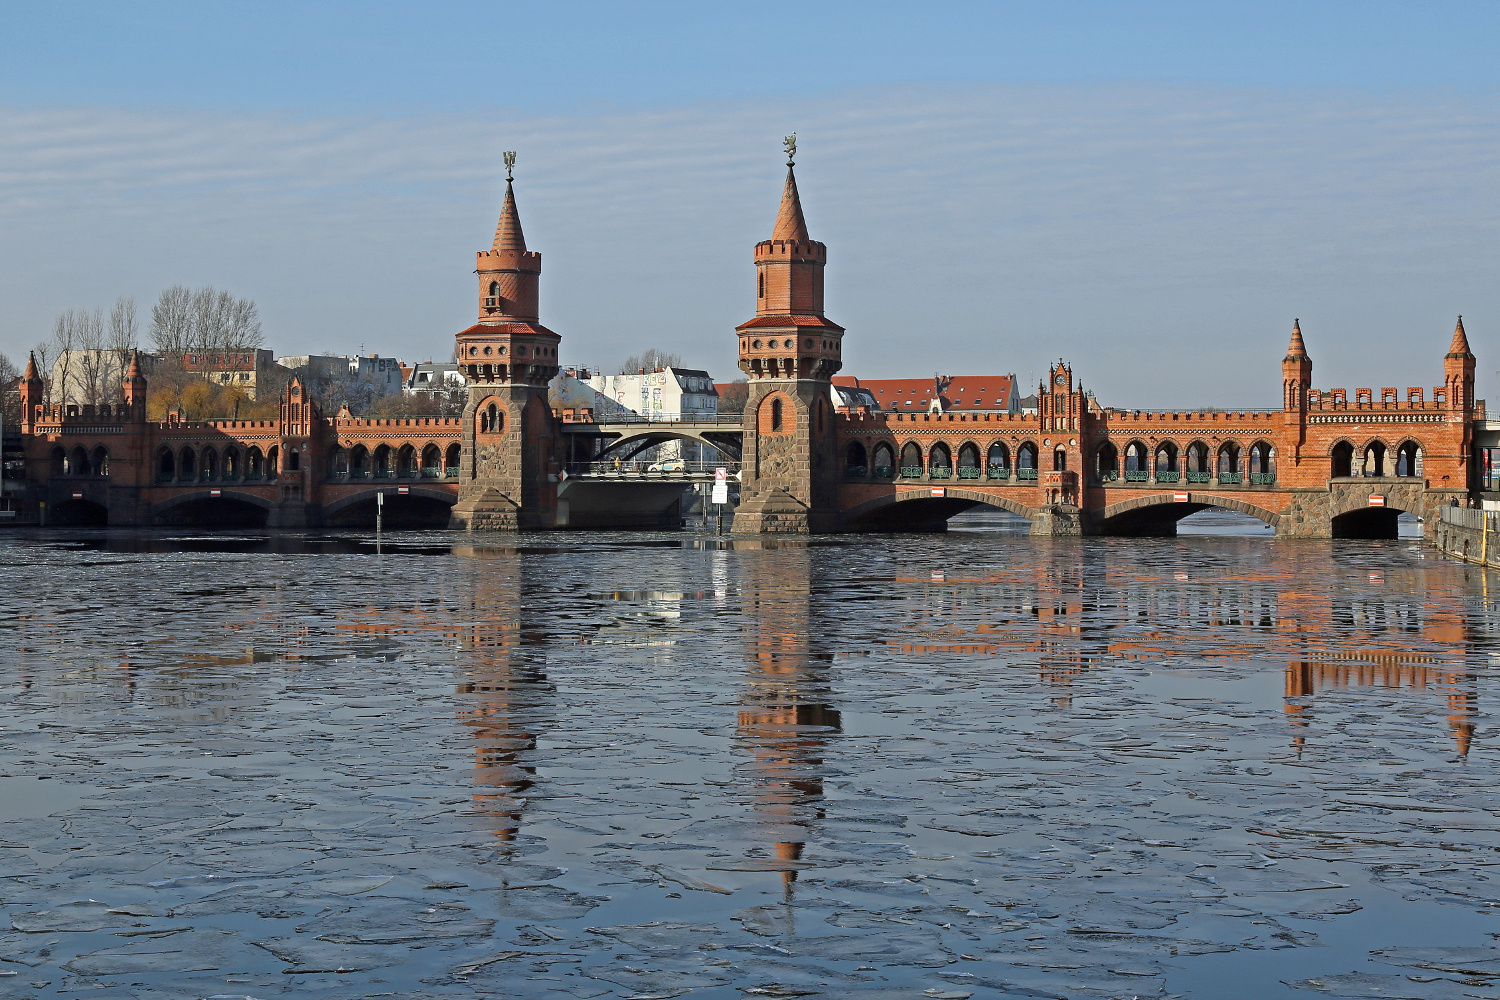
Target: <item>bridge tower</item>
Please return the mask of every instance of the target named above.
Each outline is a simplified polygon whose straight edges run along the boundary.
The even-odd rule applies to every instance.
[[[541,255],[527,249],[513,191],[514,153],[506,153],[507,188],[491,249],[477,253],[478,323],[456,334],[456,360],[468,383],[468,401],[463,418],[460,500],[453,509],[452,527],[473,530],[511,531],[555,526],[557,505],[554,419],[547,399],[548,383],[557,374],[559,335],[540,325],[538,303]]]
[[[1292,446],[1291,460],[1293,465],[1300,463],[1302,446],[1306,443],[1307,427],[1308,394],[1312,384],[1312,361],[1307,352],[1300,327],[1300,319],[1294,319],[1294,326],[1290,338],[1288,351],[1282,362],[1283,386],[1283,422],[1286,429],[1286,443]]]
[[[830,378],[840,370],[843,329],[824,316],[824,274],[827,246],[809,238],[794,174],[795,137],[789,137],[786,182],[772,238],[755,246],[757,292],[755,317],[737,327],[740,367],[749,381],[743,428],[742,502],[736,513],[736,531],[767,533],[816,533],[834,530],[837,517],[837,448]]]

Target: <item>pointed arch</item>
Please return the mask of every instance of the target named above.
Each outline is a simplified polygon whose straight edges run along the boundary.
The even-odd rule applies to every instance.
[[[875,477],[881,479],[889,479],[894,478],[896,471],[896,454],[894,444],[889,441],[881,441],[876,444],[873,454],[872,465]]]
[[[921,446],[916,441],[909,441],[902,448],[900,460],[900,475],[904,478],[919,478],[923,475],[924,467],[924,458]]]

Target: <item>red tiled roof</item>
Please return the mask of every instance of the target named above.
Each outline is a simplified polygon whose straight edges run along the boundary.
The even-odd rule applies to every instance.
[[[538,324],[522,322],[508,322],[497,324],[477,324],[459,332],[458,336],[472,335],[481,336],[492,336],[498,333],[511,334],[521,333],[538,334],[561,338],[557,334]]]
[[[984,376],[956,375],[943,396],[945,410],[1007,410],[1016,391],[1014,374]],[[835,376],[832,381],[837,385],[868,389],[884,410],[926,410],[932,398],[934,383],[933,378],[885,379],[861,379],[850,376]]]
[[[754,318],[738,326],[736,330],[745,330],[764,327],[813,327],[837,330],[842,332],[844,328],[833,322],[823,317],[809,316],[765,316]]]

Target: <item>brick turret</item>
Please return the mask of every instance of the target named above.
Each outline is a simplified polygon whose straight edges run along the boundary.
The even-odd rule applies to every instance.
[[[823,314],[823,284],[827,247],[809,237],[794,173],[794,137],[788,137],[788,171],[772,239],[757,244],[753,253],[757,277],[755,317],[738,327],[739,366],[750,378],[744,417],[742,503],[736,514],[736,531],[808,533],[832,530],[837,515],[837,446],[830,392],[831,378],[840,370],[843,329]]]
[[[1282,362],[1283,378],[1283,410],[1300,412],[1305,409],[1312,376],[1312,361],[1307,353],[1300,326],[1300,320],[1295,320],[1288,351]]]
[[[123,400],[129,411],[131,419],[144,421],[145,417],[148,386],[139,364],[138,352],[132,354],[130,363],[122,381]]]
[[[542,255],[527,249],[513,190],[514,153],[507,153],[506,190],[491,249],[476,253],[476,272],[479,278],[478,323],[456,334],[456,358],[468,385],[469,398],[464,417],[461,497],[453,512],[453,526],[475,530],[511,530],[552,527],[557,523],[555,440],[552,413],[547,401],[547,385],[558,372],[559,335],[539,324],[539,285]]]
[[[1459,315],[1448,353],[1444,357],[1444,374],[1449,408],[1453,410],[1468,411],[1474,407],[1474,394],[1476,359],[1470,348],[1462,322]]]
[[[19,389],[21,412],[21,428],[24,433],[31,433],[36,422],[38,409],[45,404],[45,384],[39,374],[33,352],[29,357]]]

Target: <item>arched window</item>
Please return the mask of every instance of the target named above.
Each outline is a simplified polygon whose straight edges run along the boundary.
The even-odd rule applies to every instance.
[[[872,464],[875,477],[883,479],[889,479],[894,477],[896,469],[894,448],[888,442],[881,442],[876,445]]]
[[[491,281],[488,288],[488,296],[496,298],[500,297],[500,287],[497,281]]]
[[[1201,481],[1207,481],[1212,472],[1209,447],[1206,443],[1200,441],[1191,443],[1186,450],[1186,467],[1190,475],[1202,476]]]
[[[1420,448],[1415,441],[1407,441],[1400,445],[1397,451],[1395,475],[1405,477],[1419,477],[1422,473],[1422,465]]]
[[[292,472],[300,471],[300,452],[293,450],[287,454],[286,463],[286,467],[287,471]]]
[[[183,447],[179,453],[178,472],[178,481],[183,482],[197,481],[197,464],[195,452],[189,447]]]
[[[915,442],[910,442],[902,448],[900,467],[900,475],[905,478],[920,478],[923,473],[923,457],[921,449]]]
[[[367,448],[362,444],[357,446],[350,452],[349,463],[349,474],[351,478],[358,479],[368,478],[370,465],[370,456]]]
[[[1155,478],[1159,482],[1175,482],[1179,480],[1178,451],[1176,445],[1170,441],[1164,441],[1157,446],[1154,455],[1153,465]]]
[[[1065,448],[1061,445],[1055,447],[1053,454],[1053,471],[1064,471],[1067,467],[1067,456]]]
[[[1119,477],[1119,460],[1117,448],[1111,443],[1105,442],[1098,449],[1096,453],[1096,472],[1100,481],[1105,482],[1116,481]]]
[[[442,451],[434,444],[429,444],[422,450],[422,477],[427,478],[440,478],[442,474]]]
[[[987,467],[991,470],[1008,470],[1010,466],[1010,456],[1007,446],[1002,442],[991,443],[987,453]]]
[[[82,446],[76,446],[72,451],[69,461],[69,474],[75,476],[86,476],[90,474],[91,468],[87,453]]]
[[[227,481],[238,479],[242,472],[240,454],[237,448],[232,446],[226,448],[222,460],[222,478]]]
[[[1037,462],[1038,454],[1036,445],[1029,441],[1021,444],[1017,450],[1016,461],[1018,470],[1030,470],[1034,475],[1021,478],[1035,478],[1034,472],[1038,467]]]
[[[264,477],[265,472],[263,455],[258,447],[252,446],[247,451],[245,476],[246,480],[258,480]]]
[[[331,457],[329,473],[331,477],[340,478],[346,478],[349,474],[349,454],[347,450],[341,447],[335,449]]]
[[[1365,449],[1363,467],[1363,476],[1384,477],[1387,473],[1386,454],[1387,450],[1383,442],[1376,440],[1366,445]]]
[[[962,479],[978,479],[980,475],[980,454],[978,446],[971,442],[967,442],[960,447],[958,458],[958,476]]]
[[[866,451],[862,443],[853,440],[849,445],[846,451],[845,473],[851,477],[864,477],[867,473],[867,466]]]
[[[265,476],[268,481],[277,479],[279,472],[279,447],[273,446],[266,452],[265,467]]]
[[[771,409],[770,430],[779,432],[782,428],[783,422],[783,404],[781,399],[777,398],[772,400]]]
[[[1258,441],[1251,446],[1249,456],[1249,465],[1250,481],[1252,485],[1268,485],[1275,482],[1275,454],[1274,447],[1267,441]]]
[[[1226,442],[1218,449],[1217,466],[1218,477],[1222,483],[1229,484],[1239,483],[1242,478],[1241,474],[1240,451],[1239,446],[1233,442]]]
[[[158,481],[167,482],[171,481],[175,475],[175,460],[172,451],[164,448],[159,454],[157,470]]]
[[[417,456],[414,448],[409,443],[401,446],[397,453],[396,460],[396,474],[398,478],[415,478],[418,472],[417,465]]]
[[[1125,452],[1125,477],[1127,481],[1146,481],[1149,477],[1150,472],[1149,451],[1144,443],[1139,441],[1132,441],[1127,446]]]
[[[378,479],[391,478],[393,470],[392,463],[392,450],[387,444],[381,444],[374,450],[372,465],[374,478]]]
[[[950,478],[952,474],[952,461],[950,449],[945,443],[940,442],[933,445],[929,451],[928,466],[929,475],[934,478]]]
[[[50,456],[50,475],[54,477],[61,477],[67,474],[67,456],[65,451],[61,446],[57,446],[52,449]]]
[[[461,446],[457,443],[452,443],[447,450],[444,472],[446,478],[458,478],[461,460]]]
[[[758,274],[758,297],[763,299],[765,296],[765,276],[763,271]]]
[[[204,448],[201,460],[201,480],[206,481],[212,481],[218,479],[219,467],[217,452],[212,447]]]

